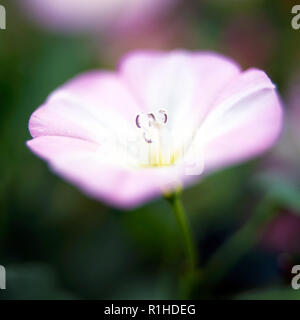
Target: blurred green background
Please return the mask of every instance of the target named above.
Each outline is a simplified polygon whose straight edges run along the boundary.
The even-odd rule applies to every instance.
[[[27,126],[30,115],[54,89],[82,71],[95,68],[113,68],[120,57],[130,49],[148,47],[169,49],[182,48],[197,50],[214,50],[234,58],[245,68],[252,66],[263,68],[277,85],[285,105],[286,115],[290,113],[289,91],[300,72],[300,32],[291,28],[291,8],[297,1],[275,0],[229,1],[179,1],[177,6],[162,23],[146,33],[127,34],[122,36],[122,41],[116,36],[67,35],[48,31],[27,17],[16,1],[0,1],[7,9],[7,30],[0,30],[0,201],[0,264],[5,266],[7,271],[7,290],[0,290],[0,299],[170,299],[180,297],[177,277],[181,275],[183,256],[180,237],[174,217],[162,198],[131,212],[121,212],[88,198],[48,170],[47,165],[27,150],[25,143],[30,137]],[[300,299],[300,292],[291,289],[291,265],[300,264],[300,207],[299,176],[300,170],[299,151],[295,157],[288,157],[295,151],[288,139],[279,141],[280,146],[260,158],[216,173],[184,192],[184,199],[201,258],[200,265],[204,267],[214,252],[257,212],[266,203],[276,204],[277,215],[255,233],[252,226],[236,250],[231,250],[226,260],[233,261],[232,266],[215,285],[210,285],[210,278],[206,279],[207,286],[195,288],[194,298],[257,299]],[[156,41],[157,29],[165,36]],[[284,127],[289,127],[288,116]],[[223,268],[221,260],[219,268]]]

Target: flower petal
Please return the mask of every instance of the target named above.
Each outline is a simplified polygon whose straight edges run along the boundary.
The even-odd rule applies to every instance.
[[[97,152],[99,148],[99,145],[88,141],[73,138],[56,136],[42,136],[37,138],[27,141],[27,146],[37,155],[45,160],[50,161],[60,158],[67,157],[71,157],[82,154],[91,154]]]
[[[132,208],[156,196],[160,195],[162,191],[167,190],[176,186],[178,182],[176,168],[153,168],[134,170],[130,167],[122,166],[116,162],[117,154],[114,158],[107,155],[98,144],[77,139],[66,137],[43,136],[31,140],[27,142],[28,147],[39,156],[48,161],[52,170],[65,179],[75,185],[85,193],[97,199],[103,200],[113,206],[124,208]]]
[[[280,133],[282,112],[280,102],[274,86],[268,77],[261,71],[252,69],[243,73],[234,80],[228,86],[221,94],[217,100],[216,105],[207,117],[197,134],[195,141],[195,145],[203,150],[205,166],[206,171],[232,164],[259,155],[273,144]]]
[[[47,136],[62,136],[78,138],[90,141],[101,143],[105,140],[119,137],[125,139],[127,134],[133,134],[132,130],[135,117],[140,110],[136,101],[127,89],[126,86],[119,77],[112,73],[104,72],[90,72],[75,78],[62,87],[56,90],[48,99],[45,104],[34,112],[30,118],[29,127],[32,137]]]
[[[151,112],[161,109],[165,109],[168,114],[168,127],[170,127],[175,140],[181,139],[184,140],[194,128],[198,126],[225,85],[240,73],[240,68],[232,61],[220,55],[208,52],[198,53],[191,53],[184,51],[175,51],[171,53],[155,52],[151,53],[147,52],[140,51],[129,54],[123,61],[120,67],[120,71],[123,76],[128,82],[134,93],[139,99],[140,103],[143,104],[145,111]]]

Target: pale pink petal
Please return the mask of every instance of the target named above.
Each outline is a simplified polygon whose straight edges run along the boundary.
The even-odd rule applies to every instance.
[[[148,112],[153,112],[164,108],[168,114],[168,126],[172,132],[172,136],[176,140],[180,139],[185,140],[193,129],[197,128],[212,106],[213,101],[217,98],[223,88],[235,77],[241,72],[239,66],[227,58],[217,54],[208,52],[198,53],[194,53],[183,51],[174,51],[170,53],[158,52],[148,53],[150,52],[137,51],[126,56],[123,60],[120,66],[121,75],[126,79],[132,89],[132,91],[138,98],[140,102]]]
[[[69,161],[55,162],[52,166],[53,170],[66,179],[80,188],[86,194],[99,200],[99,199],[113,206],[121,208],[134,208],[158,196],[161,196],[164,191],[168,191],[175,187],[174,175],[172,168],[168,169],[152,168],[129,171],[131,170],[117,166],[105,165],[99,165],[95,158],[88,157],[85,159],[69,159]]]
[[[74,138],[58,136],[42,136],[37,138],[27,141],[27,146],[37,155],[45,160],[50,161],[61,158],[69,157],[73,157],[78,155],[87,154],[91,154],[95,153],[99,150],[100,146],[94,143],[87,141]]]
[[[97,72],[90,72],[75,78],[62,87],[56,90],[48,99],[45,104],[34,112],[30,118],[29,127],[32,136],[35,137],[48,135],[53,136],[64,136],[83,139],[100,143],[114,136],[126,138],[126,133],[130,132],[134,127],[133,123],[136,116],[140,111],[139,107],[135,99],[126,88],[126,84],[113,73]]]
[[[281,130],[282,114],[281,105],[274,86],[266,75],[262,72],[258,70],[250,70],[243,73],[232,82],[228,86],[220,96],[215,106],[204,122],[198,133],[197,140],[198,147],[203,149],[205,168],[208,171],[242,161],[258,155],[270,147],[276,140]]]
[[[34,139],[27,142],[28,147],[36,154],[44,159],[49,163],[52,170],[79,188],[85,193],[97,199],[101,199],[110,204],[122,208],[133,208],[171,188],[178,184],[178,173],[176,168],[150,168],[146,169],[138,168],[132,168],[115,164],[111,161],[105,161],[106,156],[98,145],[93,143],[77,139],[65,137],[51,137],[43,136]]]
[[[227,83],[240,73],[240,67],[227,58],[217,54],[208,52],[198,53],[177,50],[170,53],[164,52],[159,52],[139,51],[131,53],[123,58],[120,67],[120,71],[123,76],[128,82],[133,91],[139,98],[148,111],[163,107],[175,114],[183,110],[188,111],[193,107],[198,107],[198,112],[197,116],[201,115],[202,110],[206,111],[208,106],[217,96]]]

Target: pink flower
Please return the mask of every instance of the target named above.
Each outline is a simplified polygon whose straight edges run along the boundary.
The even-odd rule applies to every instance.
[[[163,14],[167,10],[169,6],[175,4],[177,0],[22,0],[21,3],[30,16],[37,20],[43,25],[55,30],[74,31],[100,31],[104,28],[115,29],[121,29],[145,25]]]
[[[32,114],[29,124],[29,128],[33,139],[27,142],[30,149],[48,162],[53,171],[78,187],[87,194],[117,207],[135,207],[152,198],[181,185],[190,185],[214,170],[243,161],[260,154],[274,143],[281,129],[281,109],[280,102],[273,84],[263,71],[252,69],[243,72],[234,62],[220,55],[208,52],[196,52],[176,51],[169,53],[145,51],[131,53],[124,58],[117,72],[95,71],[80,75],[52,93],[45,103]]]

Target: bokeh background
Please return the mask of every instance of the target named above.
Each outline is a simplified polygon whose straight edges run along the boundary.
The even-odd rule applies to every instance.
[[[164,9],[164,14],[142,26],[114,28],[108,25],[102,30],[69,30],[50,28],[27,11],[22,0],[0,0],[7,10],[7,30],[0,30],[0,264],[5,266],[7,271],[7,290],[0,290],[0,299],[172,299],[180,297],[178,281],[182,270],[183,255],[178,228],[167,203],[162,199],[158,199],[138,209],[128,212],[117,211],[83,195],[78,190],[50,172],[45,163],[29,152],[24,143],[30,138],[27,125],[30,115],[45,99],[50,92],[70,78],[87,69],[100,68],[113,69],[124,53],[135,48],[214,50],[234,58],[245,68],[252,66],[263,68],[277,85],[285,107],[285,122],[282,136],[276,147],[259,159],[215,173],[197,185],[185,191],[183,197],[201,257],[200,266],[205,266],[214,252],[235,234],[240,240],[217,265],[222,274],[216,283],[213,272],[205,281],[206,285],[195,289],[194,298],[245,299],[300,299],[300,292],[291,288],[291,266],[300,263],[300,141],[300,31],[291,28],[291,8],[298,1],[278,0],[180,0]],[[269,212],[264,208],[275,205],[276,211],[269,220],[263,216]],[[261,215],[263,223],[256,223],[251,217]]]

